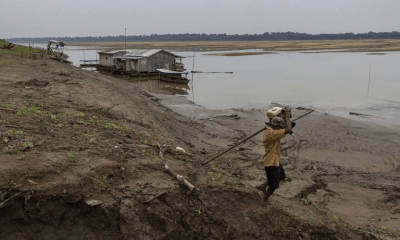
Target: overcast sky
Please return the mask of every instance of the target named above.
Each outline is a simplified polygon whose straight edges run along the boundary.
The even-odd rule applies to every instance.
[[[400,0],[195,0],[107,0],[0,0],[0,38],[27,37],[100,36],[107,36],[124,35],[124,29],[127,28],[127,35],[132,35],[178,33],[197,33],[258,34],[266,32],[284,32],[289,31],[315,34],[320,33],[339,33],[352,32],[356,33],[372,31],[378,32],[395,31],[400,31]]]

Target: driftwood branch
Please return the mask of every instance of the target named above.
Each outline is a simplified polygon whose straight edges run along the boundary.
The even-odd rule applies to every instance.
[[[0,208],[2,208],[5,204],[6,203],[16,197],[20,195],[22,192],[20,192],[12,196],[0,204]]]
[[[161,193],[148,199],[144,201],[141,202],[143,203],[147,203],[155,199],[156,199],[161,196],[165,194],[167,192],[165,191]]]
[[[7,44],[9,45],[5,45],[2,47],[0,47],[0,49],[8,49],[9,50],[13,48],[14,46],[13,47],[12,43]]]
[[[0,108],[0,110],[10,111],[14,111],[14,109],[4,108]]]

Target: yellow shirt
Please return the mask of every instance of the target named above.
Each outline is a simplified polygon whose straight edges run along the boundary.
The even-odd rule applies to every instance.
[[[264,161],[264,166],[279,166],[280,152],[281,148],[281,144],[280,139],[284,137],[285,135],[285,129],[275,130],[270,127],[267,127],[267,128],[264,133],[263,138],[263,142],[265,146],[265,152],[263,157]]]

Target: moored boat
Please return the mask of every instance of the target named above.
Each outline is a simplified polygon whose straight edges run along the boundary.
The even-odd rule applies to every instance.
[[[160,80],[175,83],[179,83],[186,84],[190,81],[186,76],[190,73],[186,71],[183,71],[181,72],[164,69],[157,69],[157,72],[159,72],[161,76],[160,75]],[[185,77],[182,77],[182,75],[185,75]]]

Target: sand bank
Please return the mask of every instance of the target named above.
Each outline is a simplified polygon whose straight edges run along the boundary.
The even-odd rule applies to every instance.
[[[225,41],[201,42],[203,41],[195,42],[128,42],[126,46],[130,49],[150,49],[159,48],[180,51],[193,51],[193,47],[195,46],[197,51],[227,51],[253,49],[262,49],[265,51],[299,51],[322,50],[338,50],[352,52],[372,52],[395,51],[400,51],[400,40],[388,39],[390,40],[326,40],[304,41]],[[99,47],[109,49],[125,49],[125,42],[90,42],[88,43],[70,43],[67,45],[76,46]]]

